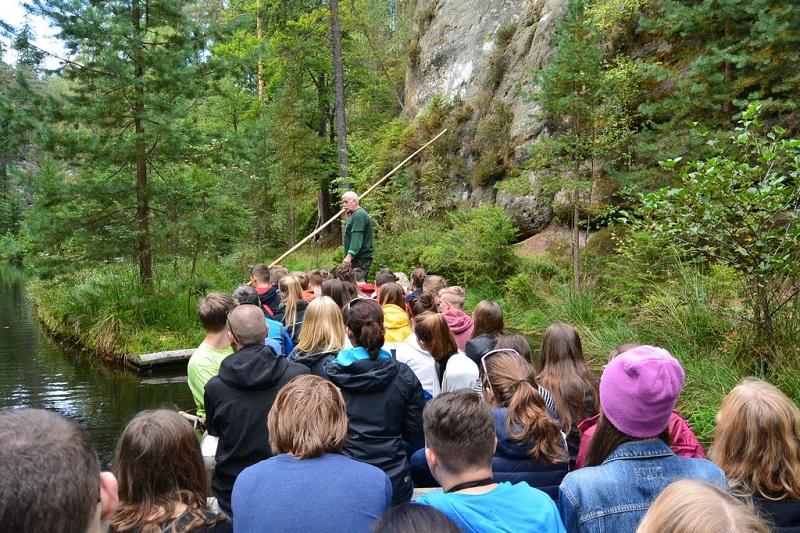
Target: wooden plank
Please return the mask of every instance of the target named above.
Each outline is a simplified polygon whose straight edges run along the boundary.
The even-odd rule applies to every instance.
[[[193,353],[195,349],[183,349],[181,350],[174,350],[140,355],[136,354],[126,356],[125,361],[139,369],[149,369],[155,367],[173,365],[186,364]]]

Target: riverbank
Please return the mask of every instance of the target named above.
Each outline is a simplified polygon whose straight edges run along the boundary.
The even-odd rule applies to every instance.
[[[118,364],[107,364],[86,353],[52,341],[42,330],[26,297],[26,279],[18,269],[0,263],[0,369],[0,409],[27,407],[58,410],[79,421],[88,431],[105,470],[112,466],[115,446],[120,433],[129,420],[141,410],[173,405],[177,408],[188,409],[194,404],[186,381],[185,372],[161,371],[152,375],[144,375]]]

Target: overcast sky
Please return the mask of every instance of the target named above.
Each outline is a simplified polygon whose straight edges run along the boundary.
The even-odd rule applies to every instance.
[[[49,27],[47,21],[41,18],[31,17],[30,23],[36,38],[33,42],[40,48],[61,57],[65,56],[65,51],[58,40],[53,37],[56,31]],[[22,0],[0,0],[1,7],[0,12],[0,19],[19,29],[24,25],[25,10],[21,7]],[[4,60],[8,63],[13,63],[16,59],[16,55],[10,46],[10,39],[6,36],[0,35],[6,49]],[[60,61],[49,55],[45,61],[46,68],[55,69],[60,65]]]

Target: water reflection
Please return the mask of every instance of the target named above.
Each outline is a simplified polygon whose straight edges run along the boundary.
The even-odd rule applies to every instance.
[[[184,376],[176,373],[144,376],[119,365],[108,365],[52,342],[41,330],[25,300],[23,279],[19,271],[5,265],[0,265],[0,408],[29,407],[52,409],[74,418],[88,430],[97,449],[105,468],[110,467],[116,440],[127,421],[139,411],[168,405],[186,408],[193,406],[193,402]]]

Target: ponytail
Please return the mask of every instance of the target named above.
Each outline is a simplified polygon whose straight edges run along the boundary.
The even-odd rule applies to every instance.
[[[379,303],[369,299],[356,299],[350,302],[347,313],[346,326],[351,329],[353,344],[362,347],[368,352],[372,359],[377,359],[384,342],[383,312]]]
[[[542,459],[549,463],[563,462],[568,459],[562,434],[558,423],[549,416],[544,399],[539,391],[533,375],[531,373],[527,379],[520,380],[511,385],[511,395],[508,401],[508,414],[506,424],[506,429],[510,437],[520,443],[530,442],[532,445],[528,453],[535,460]]]
[[[551,464],[567,461],[568,457],[564,439],[559,424],[549,416],[544,398],[539,391],[534,369],[529,362],[513,349],[500,349],[484,359],[483,364],[485,370],[484,381],[498,405],[508,408],[506,430],[513,440],[522,445],[530,445],[529,454],[533,460],[543,460]]]

